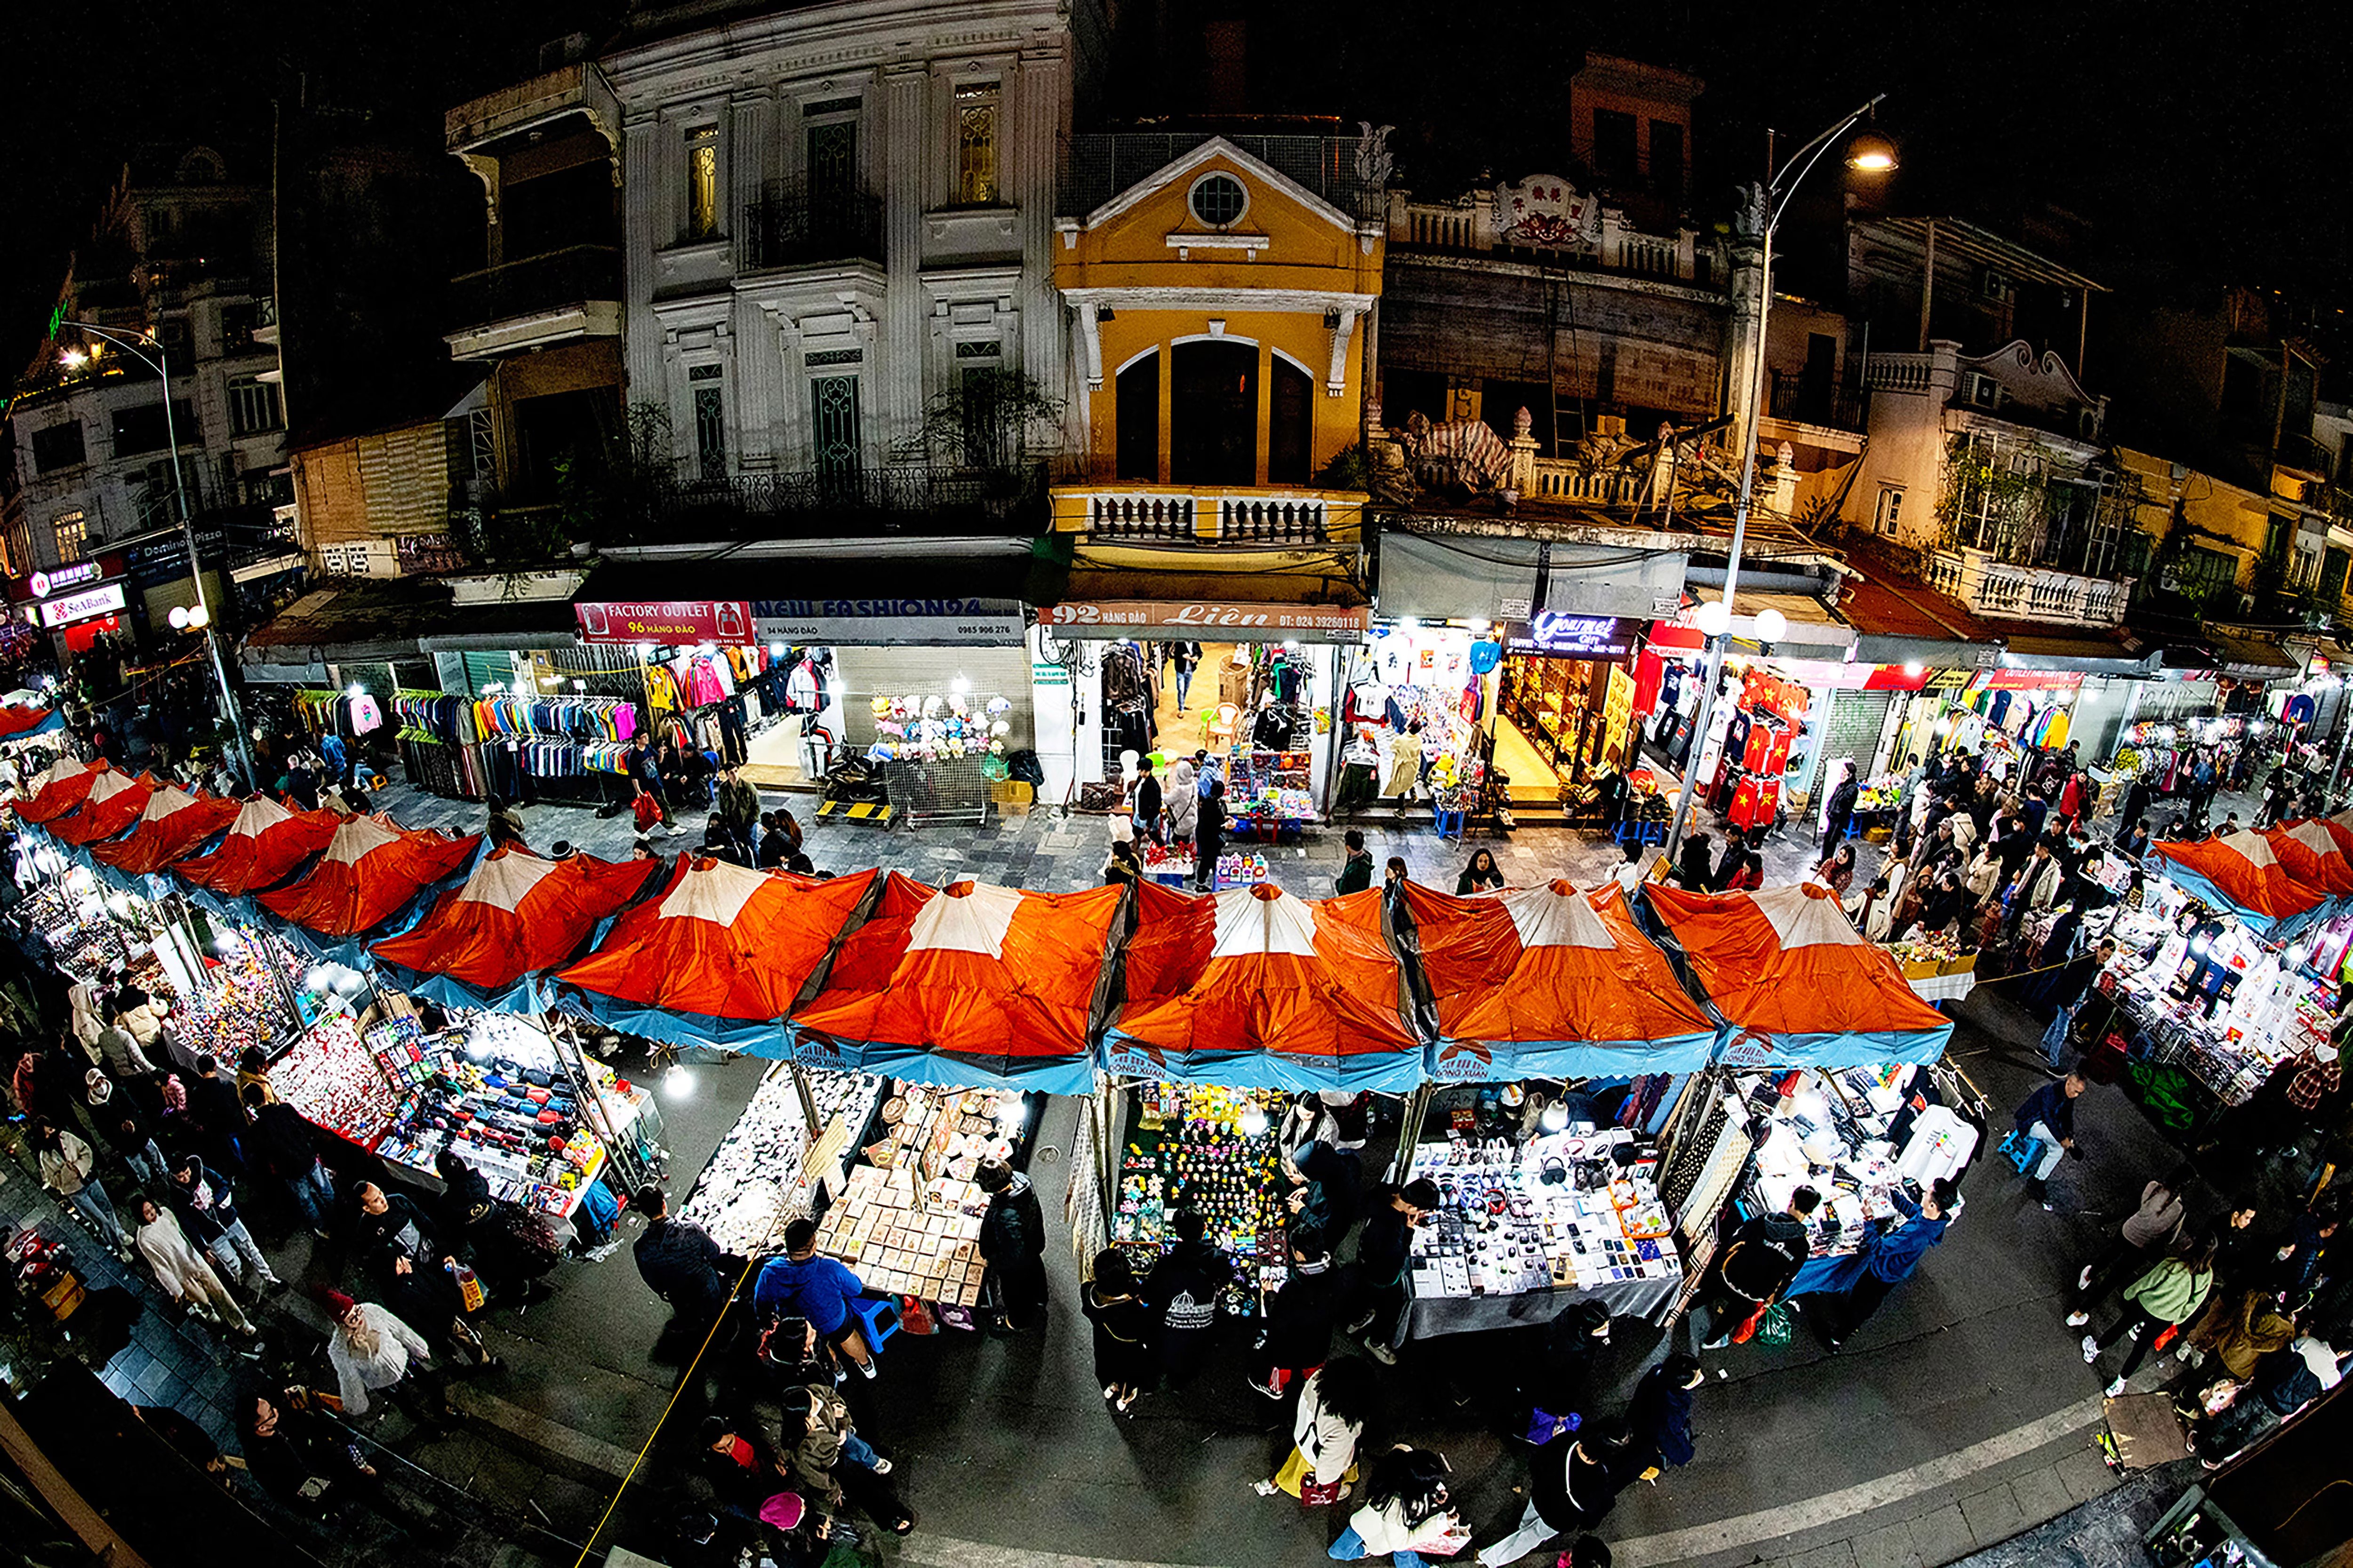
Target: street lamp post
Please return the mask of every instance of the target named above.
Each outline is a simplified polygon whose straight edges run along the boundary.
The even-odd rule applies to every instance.
[[[179,522],[190,558],[189,567],[195,600],[185,624],[205,636],[222,701],[222,718],[228,730],[236,761],[248,788],[255,783],[239,711],[227,673],[206,595],[197,541],[186,492],[171,395],[167,349],[152,332],[129,335],[86,321],[69,319],[60,323],[113,344],[156,372],[161,384]],[[154,350],[154,359],[141,352],[140,343]]]
[[[1741,478],[1721,600],[1723,616],[1702,615],[1703,629],[1708,633],[1708,651],[1693,738],[1684,766],[1676,813],[1664,853],[1671,863],[1677,855],[1689,820],[1699,766],[1712,725],[1713,710],[1721,677],[1752,498],[1759,424],[1763,414],[1767,318],[1772,294],[1773,238],[1794,193],[1832,142],[1871,113],[1885,95],[1879,93],[1805,145],[1769,181],[1763,193],[1764,223],[1749,390],[1748,419],[1740,433],[1743,445]],[[1848,165],[1866,173],[1883,173],[1896,166],[1894,147],[1883,137],[1866,132],[1849,150]],[[1721,619],[1722,627],[1707,624]]]

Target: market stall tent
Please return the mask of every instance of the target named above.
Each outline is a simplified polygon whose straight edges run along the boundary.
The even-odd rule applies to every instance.
[[[74,809],[48,822],[46,829],[52,837],[69,845],[86,846],[116,837],[139,820],[153,791],[152,779],[111,770],[92,774],[85,797]]]
[[[279,885],[327,846],[344,817],[330,809],[297,813],[267,796],[258,795],[246,800],[219,845],[207,854],[173,863],[170,870],[195,889],[197,901],[218,913],[232,914],[231,901]]]
[[[660,893],[624,911],[593,953],[554,976],[586,1013],[617,1029],[676,1044],[704,1045],[780,1058],[789,1049],[781,1021],[871,891],[880,874],[872,869],[823,881],[781,872],[756,872],[724,861],[681,855]]]
[[[1940,1057],[1952,1034],[1951,1023],[1914,994],[1890,953],[1856,932],[1829,889],[1814,884],[1705,895],[1648,883],[1641,890],[1684,952],[1711,1005],[1730,1027],[1718,1060],[1739,1068],[1823,1068],[1931,1062]]]
[[[1589,895],[1564,880],[1464,899],[1409,881],[1403,894],[1418,931],[1421,963],[1436,1004],[1440,1037],[1430,1047],[1430,1075],[1439,1082],[1685,1072],[1705,1066],[1720,1030],[1682,990],[1664,954],[1639,931],[1614,881]]]
[[[94,858],[112,872],[133,878],[153,874],[186,857],[231,825],[240,812],[240,803],[199,792],[194,795],[168,784],[153,790],[132,831],[122,838],[93,847]]]
[[[63,729],[62,714],[53,708],[10,705],[0,706],[0,742],[56,732]]]
[[[2353,858],[2348,858],[2345,844],[2327,820],[2308,819],[2276,826],[2261,835],[2291,879],[2335,897],[2353,895]]]
[[[15,809],[20,818],[29,823],[45,824],[78,807],[87,796],[98,777],[111,771],[104,760],[87,765],[71,757],[60,757],[49,767],[27,782]]]
[[[520,847],[507,847],[482,858],[461,888],[445,892],[424,917],[406,932],[374,943],[373,955],[403,989],[449,1006],[530,1013],[543,1004],[533,978],[574,958],[596,929],[667,868],[653,858],[610,862],[582,855],[547,861]]]
[[[1145,887],[1137,928],[1126,945],[1125,1000],[1105,1037],[1105,1066],[1116,1072],[1240,1089],[1408,1090],[1423,1080],[1423,1046],[1400,1012],[1401,968],[1381,935],[1379,889],[1310,903],[1267,883],[1197,898]]]
[[[2322,890],[2296,882],[2263,836],[2244,831],[2196,843],[2158,842],[2152,847],[2167,878],[2201,900],[2235,915],[2260,934],[2287,936],[2327,901]]]
[[[459,871],[482,842],[480,834],[454,837],[431,829],[402,829],[383,816],[362,815],[342,821],[312,868],[296,882],[256,897],[257,905],[283,922],[288,933],[320,957],[335,956],[357,967],[364,955],[352,942],[390,923],[431,885]]]
[[[1124,894],[1116,885],[1062,895],[1027,891],[966,880],[936,889],[892,871],[873,912],[844,942],[821,990],[790,1019],[796,1052],[816,1060],[950,1087],[1000,1087],[1074,1095],[1091,1091],[1094,1074],[1089,1032]]]

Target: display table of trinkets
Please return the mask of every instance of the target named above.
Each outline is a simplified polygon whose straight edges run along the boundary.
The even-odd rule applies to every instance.
[[[1235,1261],[1235,1277],[1220,1296],[1220,1310],[1232,1316],[1255,1315],[1261,1293],[1278,1290],[1286,1278],[1280,1161],[1272,1132],[1284,1097],[1276,1092],[1156,1083],[1136,1089],[1136,1116],[1122,1149],[1120,1185],[1113,1220],[1113,1239],[1126,1251],[1141,1278],[1174,1236],[1170,1222],[1179,1208],[1198,1208],[1208,1221],[1207,1239]]]
[[[1410,1175],[1432,1179],[1441,1193],[1441,1208],[1414,1232],[1410,1277],[1413,1293],[1411,1333],[1419,1337],[1547,1321],[1580,1300],[1599,1300],[1616,1316],[1662,1317],[1679,1295],[1683,1273],[1672,1237],[1672,1220],[1655,1188],[1655,1153],[1628,1129],[1573,1130],[1517,1142],[1506,1138],[1472,1138],[1458,1134],[1416,1146]]]

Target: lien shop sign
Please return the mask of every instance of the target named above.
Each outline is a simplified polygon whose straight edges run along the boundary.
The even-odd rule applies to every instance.
[[[1508,638],[1510,651],[1594,659],[1617,659],[1628,657],[1634,651],[1634,623],[1624,617],[1580,615],[1546,611],[1531,617],[1526,634]]]
[[[753,639],[751,604],[744,601],[666,601],[659,602],[583,602],[575,604],[577,635],[582,642],[633,644],[692,644],[709,642],[747,647]]]
[[[56,628],[100,616],[121,611],[126,607],[126,598],[122,584],[115,582],[58,598],[46,599],[37,605],[40,623],[44,627]]]
[[[1354,642],[1370,628],[1370,607],[1187,601],[1074,601],[1039,608],[1039,624],[1083,636],[1088,634],[1166,639],[1226,636],[1240,640],[1294,639]]]

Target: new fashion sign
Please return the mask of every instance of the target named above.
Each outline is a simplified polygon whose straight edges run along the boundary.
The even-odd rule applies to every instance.
[[[1021,641],[1027,626],[1022,601],[984,597],[913,598],[878,597],[864,599],[776,600],[752,603],[755,636],[761,640],[799,644],[959,646],[1008,646]]]
[[[753,639],[751,604],[744,601],[666,601],[659,602],[585,602],[575,604],[578,637],[586,643],[613,643],[698,644],[707,642],[746,647]]]

